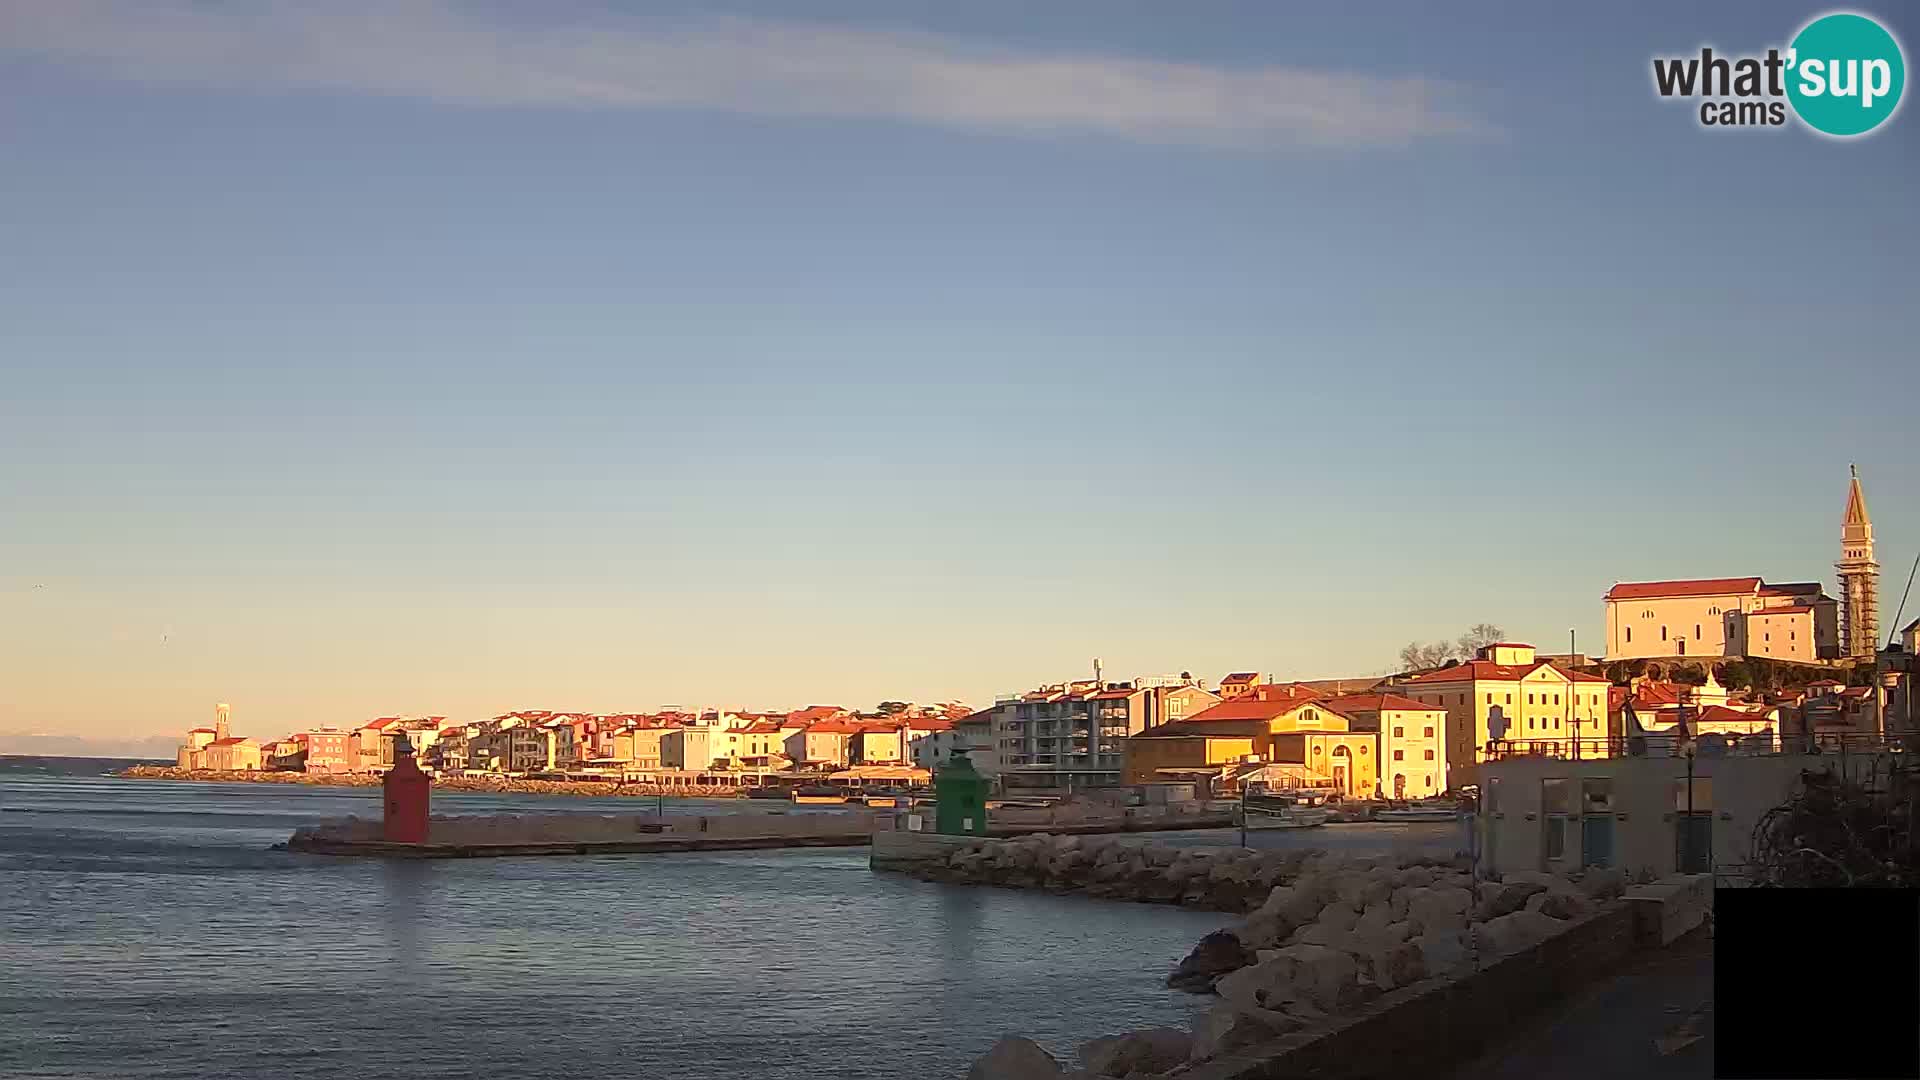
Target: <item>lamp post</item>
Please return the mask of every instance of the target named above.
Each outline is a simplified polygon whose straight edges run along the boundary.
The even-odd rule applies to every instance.
[[[1685,873],[1693,872],[1691,868],[1694,862],[1694,777],[1695,745],[1689,732],[1681,748],[1681,752],[1686,762],[1686,815],[1681,833],[1683,839],[1682,850],[1685,865],[1680,868],[1680,872]]]
[[[1569,707],[1569,724],[1573,737],[1573,760],[1577,761],[1581,758],[1580,735],[1580,722],[1577,709],[1574,700],[1579,684],[1571,678],[1575,668],[1575,660],[1577,653],[1577,640],[1575,628],[1569,628],[1569,650],[1568,659],[1569,685],[1568,691]]]

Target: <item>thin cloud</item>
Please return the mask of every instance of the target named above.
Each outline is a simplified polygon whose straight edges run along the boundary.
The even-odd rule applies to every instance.
[[[689,22],[638,18],[534,27],[498,20],[479,9],[430,0],[280,0],[217,4],[175,0],[0,0],[0,49],[138,82],[268,90],[318,90],[425,100],[459,106],[653,110],[704,109],[766,116],[875,118],[995,133],[1088,133],[1141,142],[1242,147],[1389,147],[1490,133],[1488,123],[1466,108],[1459,88],[1433,81],[1280,67],[1228,68],[1111,56],[1020,51],[932,35],[736,19]]]

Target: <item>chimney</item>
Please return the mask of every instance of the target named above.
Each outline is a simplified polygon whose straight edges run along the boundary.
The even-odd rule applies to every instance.
[[[1097,688],[1104,688],[1102,681],[1102,668],[1100,658],[1096,657],[1093,660],[1093,680]]]

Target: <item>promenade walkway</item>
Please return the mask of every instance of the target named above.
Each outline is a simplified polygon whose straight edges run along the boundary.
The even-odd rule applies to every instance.
[[[1575,997],[1520,1026],[1502,1045],[1449,1073],[1451,1080],[1538,1080],[1543,1077],[1600,1080],[1629,1077],[1639,1080],[1703,1080],[1713,1075],[1713,941],[1711,922],[1666,949],[1637,953],[1624,968]]]

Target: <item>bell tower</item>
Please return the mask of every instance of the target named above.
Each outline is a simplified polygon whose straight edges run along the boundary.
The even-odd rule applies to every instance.
[[[1838,572],[1840,599],[1839,623],[1840,653],[1843,657],[1872,658],[1877,654],[1879,634],[1877,603],[1878,565],[1874,557],[1873,531],[1856,467],[1850,465],[1850,484],[1842,528],[1842,557],[1835,565]]]

